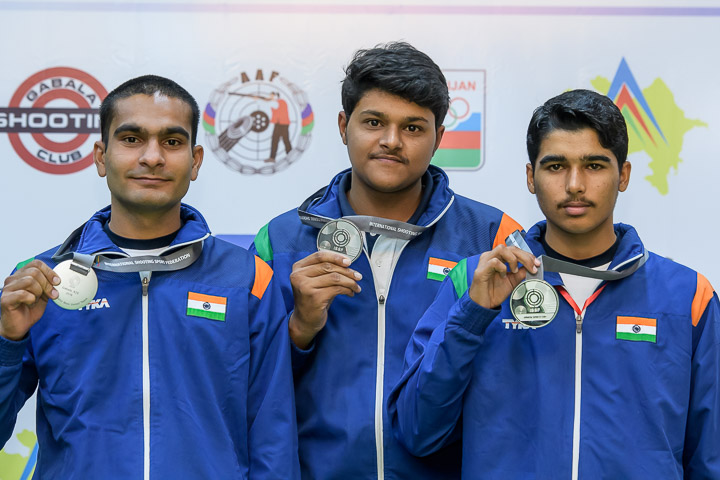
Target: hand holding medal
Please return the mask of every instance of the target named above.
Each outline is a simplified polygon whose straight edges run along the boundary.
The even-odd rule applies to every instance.
[[[31,327],[42,317],[49,299],[55,299],[59,296],[55,286],[60,284],[61,280],[56,273],[40,260],[33,261],[19,269],[5,280],[0,301],[0,335],[8,339],[16,341],[23,339]]]
[[[486,308],[496,308],[506,300],[511,293],[526,277],[527,269],[532,273],[536,273],[539,263],[532,254],[514,246],[499,245],[492,250],[482,254],[473,276],[473,280],[468,292],[472,300]]]

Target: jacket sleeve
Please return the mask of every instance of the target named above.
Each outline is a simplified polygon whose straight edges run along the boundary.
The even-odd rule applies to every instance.
[[[472,364],[483,338],[483,332],[499,311],[485,309],[471,300],[466,290],[459,298],[454,284],[448,276],[440,289],[435,300],[419,322],[406,350],[403,375],[391,393],[388,402],[388,414],[396,437],[412,453],[419,456],[428,455],[453,442],[461,432],[458,425],[462,410],[463,397],[472,375]]]
[[[686,432],[685,446],[683,454],[684,478],[692,480],[709,479],[720,479],[720,305],[717,294],[710,293],[711,297],[693,329],[693,347],[690,396]]]
[[[37,387],[38,379],[33,356],[30,348],[30,339],[28,335],[25,339],[16,342],[0,337],[0,445],[4,445],[12,434],[17,415],[27,399],[31,396]]]
[[[274,255],[270,233],[270,222],[260,229],[249,249],[252,254],[256,255],[266,262],[271,268],[273,267]],[[290,339],[289,341],[291,348],[291,361],[295,374],[300,374],[313,356],[315,341],[306,349],[300,349]],[[288,278],[277,279],[281,286],[280,290],[285,294],[282,295],[288,315],[288,320],[294,309],[294,300]],[[286,282],[286,285],[281,285]]]
[[[250,300],[250,374],[248,392],[248,444],[250,460],[250,479],[299,479],[299,467],[294,394],[287,323],[287,318],[279,288],[272,276],[272,270],[256,256],[256,277]]]

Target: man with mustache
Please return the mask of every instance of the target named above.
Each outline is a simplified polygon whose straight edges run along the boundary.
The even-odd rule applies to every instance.
[[[347,147],[351,168],[339,173],[329,185],[307,199],[301,206],[274,219],[259,231],[253,247],[272,267],[281,283],[287,308],[292,311],[288,326],[293,344],[300,459],[303,479],[449,479],[459,476],[459,451],[455,448],[442,451],[430,458],[418,459],[406,451],[391,434],[385,410],[386,397],[401,373],[403,352],[418,319],[428,307],[450,266],[472,252],[489,250],[519,226],[499,210],[452,193],[445,172],[429,163],[443,136],[443,122],[449,103],[447,83],[439,67],[426,55],[405,43],[393,43],[357,52],[348,66],[342,86],[342,110],[338,116],[339,135]],[[352,238],[353,245],[345,253],[359,255],[353,264],[348,256],[329,250],[318,251],[318,244],[341,247]],[[333,231],[325,222],[348,216],[364,233],[353,232],[346,222]]]
[[[203,159],[203,146],[196,145],[199,111],[194,98],[178,84],[163,77],[145,76],[126,81],[107,96],[99,109],[102,140],[95,143],[94,158],[99,176],[106,177],[112,203],[74,232],[63,245],[21,264],[6,281],[0,301],[0,441],[4,444],[11,435],[17,412],[38,387],[37,427],[39,455],[35,474],[42,478],[128,478],[159,479],[182,478],[246,478],[279,479],[298,478],[296,428],[285,310],[270,266],[242,249],[212,237],[200,212],[180,202],[197,176]]]
[[[413,335],[406,352],[405,373],[391,395],[388,408],[398,437],[415,455],[429,455],[459,434],[463,442],[462,478],[565,479],[590,478],[671,478],[720,479],[720,305],[712,287],[702,274],[647,251],[633,227],[612,221],[617,194],[626,190],[630,177],[627,131],[623,115],[609,98],[588,90],[574,90],[551,99],[534,111],[527,133],[527,186],[546,218],[527,231],[526,245],[516,236],[515,243],[532,251],[505,245],[461,261],[451,273]],[[546,283],[535,278],[541,265]]]

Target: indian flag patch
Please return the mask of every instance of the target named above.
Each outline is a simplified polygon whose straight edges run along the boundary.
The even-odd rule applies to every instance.
[[[458,263],[452,261],[431,257],[429,259],[427,274],[427,279],[430,279],[439,281],[443,281],[452,269]]]
[[[192,292],[188,292],[187,315],[206,318],[219,321],[225,321],[227,301],[227,297],[214,296]]]
[[[656,337],[657,319],[634,317],[618,316],[616,327],[616,339],[635,341],[642,341],[656,343]]]

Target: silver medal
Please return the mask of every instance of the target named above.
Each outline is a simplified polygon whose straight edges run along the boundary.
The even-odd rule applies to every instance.
[[[317,239],[317,246],[318,250],[330,251],[340,253],[348,257],[353,261],[359,257],[362,251],[363,239],[362,233],[355,224],[349,221],[341,219],[337,219],[327,223],[320,229]]]
[[[98,287],[98,282],[96,274],[92,268],[87,268],[70,260],[66,260],[58,264],[53,270],[61,278],[61,283],[55,287],[59,294],[58,298],[53,300],[57,305],[64,309],[71,310],[77,310],[89,304],[95,297]]]
[[[554,319],[559,309],[559,298],[555,288],[545,281],[540,279],[528,279],[515,287],[510,298],[510,306],[512,314],[519,323],[528,327],[544,327]]]

